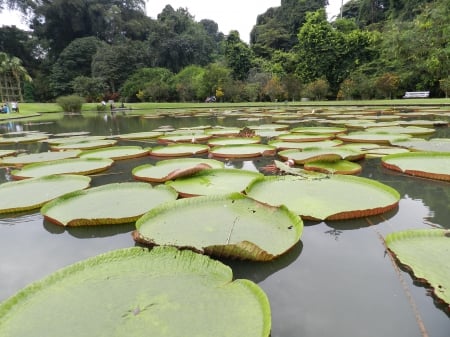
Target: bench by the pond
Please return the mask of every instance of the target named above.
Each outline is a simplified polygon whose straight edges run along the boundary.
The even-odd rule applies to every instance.
[[[430,91],[419,91],[415,92],[405,92],[405,96],[404,94],[403,98],[428,98],[430,94]]]

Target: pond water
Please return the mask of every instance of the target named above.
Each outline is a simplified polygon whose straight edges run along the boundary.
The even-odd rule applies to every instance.
[[[426,288],[414,282],[410,275],[397,267],[386,253],[382,238],[391,232],[419,228],[450,228],[450,183],[408,176],[382,168],[379,158],[363,160],[361,176],[377,180],[396,189],[402,196],[397,210],[378,216],[348,221],[305,222],[305,228],[300,242],[286,254],[269,263],[221,260],[232,267],[235,278],[247,278],[259,284],[269,297],[272,313],[272,337],[384,336],[401,337],[448,337],[450,333],[450,319],[441,306],[434,301]],[[67,265],[104,252],[136,245],[131,236],[135,224],[66,229],[44,221],[38,211],[0,217],[0,302],[32,282],[38,280]],[[272,123],[270,117],[243,121],[236,117],[219,118],[216,114],[192,117],[149,119],[121,113],[114,114],[95,113],[83,116],[49,114],[47,121],[17,121],[1,124],[2,133],[19,130],[47,132],[53,134],[70,132],[87,131],[92,135],[111,135],[154,130],[161,126],[188,127],[202,125],[243,126]],[[118,181],[133,181],[131,171],[134,167],[147,163],[154,163],[157,159],[147,157],[116,162],[107,172],[93,176],[92,187]],[[263,157],[253,160],[226,160],[226,167],[257,170],[273,161],[273,157]],[[47,151],[46,142],[16,145],[21,149],[30,152]],[[130,145],[153,146],[157,143],[121,140],[118,145]],[[439,127],[433,137],[450,137],[449,126]],[[0,167],[0,183],[9,180],[8,172]],[[306,124],[293,124],[289,127],[303,126]]]

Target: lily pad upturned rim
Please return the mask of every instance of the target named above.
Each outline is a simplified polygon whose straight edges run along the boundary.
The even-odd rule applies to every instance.
[[[211,149],[210,148],[210,153],[213,157],[220,158],[252,158],[262,156],[271,156],[276,154],[276,148],[272,146],[264,144],[245,144],[243,145],[229,145],[217,146]]]
[[[16,180],[24,179],[41,176],[55,174],[76,174],[87,175],[96,173],[101,172],[106,170],[113,165],[114,161],[112,159],[90,158],[71,158],[67,159],[64,159],[46,162],[28,164],[24,166],[20,169],[11,171],[11,176]],[[60,172],[56,173],[52,172],[35,175],[26,175],[26,172],[38,168],[47,167],[52,168],[56,164],[70,164],[70,166],[75,165],[79,161],[83,163],[88,162],[92,164],[95,163],[92,168],[83,170],[76,171],[76,170]],[[25,175],[23,174],[25,171]]]
[[[245,193],[256,200],[276,206],[283,204],[295,212],[304,219],[317,220],[345,220],[370,216],[381,214],[397,208],[400,200],[400,195],[398,191],[387,185],[372,179],[357,176],[347,175],[334,175],[316,178],[307,178],[299,176],[287,176],[266,176],[254,179],[246,188]],[[365,186],[376,191],[380,192],[380,200],[373,200],[373,197],[368,199],[354,194],[354,184]],[[357,198],[350,201],[345,198],[333,195],[330,191],[337,193],[334,186],[327,186],[338,183],[352,190],[346,194],[351,198]],[[301,202],[309,206],[299,209],[297,204],[291,206],[290,202]],[[264,184],[268,185],[276,183],[281,185],[281,190],[277,190],[272,186],[264,186]],[[294,197],[287,198],[289,188],[293,189]],[[359,209],[355,208],[355,201],[369,205],[359,206]],[[328,198],[333,198],[333,202],[325,203],[324,196]],[[260,188],[256,196],[253,190],[256,188]],[[266,188],[261,191],[261,185]],[[323,183],[325,186],[316,186]],[[282,194],[282,200],[280,200],[280,194]],[[297,193],[301,191],[304,193]]]
[[[52,200],[44,205],[41,209],[41,213],[45,219],[55,224],[63,226],[86,226],[105,225],[129,223],[135,221],[152,208],[164,202],[175,200],[178,196],[177,192],[173,189],[164,185],[153,186],[143,182],[121,182],[102,185],[85,190],[74,191]],[[139,200],[144,200],[143,197],[148,198],[148,193],[165,193],[164,198],[157,200],[145,199],[145,207],[140,204],[136,208],[131,207],[129,203],[135,204],[139,201],[133,202],[133,196]],[[88,202],[85,214],[81,208],[75,209],[73,204],[86,204],[86,198]],[[118,195],[122,197],[127,193],[126,198],[117,199],[117,194],[114,199],[111,195],[118,190]],[[99,195],[104,197],[109,195],[110,199],[100,198]],[[111,215],[113,210],[116,214],[115,216]],[[92,200],[94,195],[96,195],[95,201]],[[64,211],[61,216],[61,209]],[[141,191],[141,196],[137,193]],[[96,207],[93,203],[97,203]]]
[[[283,205],[273,206],[260,202],[241,193],[234,192],[229,194],[202,196],[184,199],[179,199],[159,205],[148,212],[136,221],[136,230],[132,233],[135,241],[149,246],[160,245],[174,246],[182,249],[189,249],[201,254],[237,259],[244,259],[256,261],[270,261],[287,252],[299,241],[303,230],[303,221],[293,212]],[[141,233],[142,226],[162,226],[168,229],[168,234],[164,234],[162,229],[156,229],[156,235],[169,236],[168,242],[158,242],[157,238],[147,237]],[[257,216],[256,221],[261,230],[253,230],[251,236],[236,240],[232,238],[235,229],[238,237],[246,232],[245,227],[253,226],[244,217],[253,218]],[[187,226],[195,226],[195,233],[194,238],[175,238]],[[213,211],[215,207],[219,207],[219,212],[235,212],[234,222],[223,223],[226,219],[226,215],[219,216]],[[189,223],[189,214],[192,218],[192,212],[200,211],[209,205],[211,209],[202,217]],[[181,215],[178,225],[175,220],[164,219],[166,213],[168,217]],[[210,235],[213,242],[199,246],[195,241],[207,241]],[[271,232],[268,239],[257,239],[267,232]],[[207,222],[208,217],[213,217],[212,223]],[[274,227],[270,230],[264,230],[265,226]],[[279,241],[275,237],[276,233],[280,233]],[[220,243],[215,242],[222,233]],[[183,216],[183,210],[187,210],[186,216]],[[178,230],[173,230],[178,226],[182,227]],[[289,243],[285,245],[287,235]],[[184,240],[190,243],[180,243]],[[240,218],[245,221],[239,223]],[[272,251],[270,245],[274,246]],[[226,232],[230,228],[230,233]]]
[[[137,180],[159,183],[185,176],[191,175],[205,169],[220,168],[224,168],[224,163],[220,161],[212,159],[196,158],[177,158],[173,159],[170,159],[158,161],[155,165],[147,164],[141,165],[133,168],[132,173],[133,177]],[[164,175],[158,174],[153,175],[149,174],[149,171],[157,171],[165,167],[169,167],[169,170],[165,170]]]
[[[429,171],[423,169],[415,168],[405,166],[401,167],[397,164],[395,164],[395,160],[408,159],[417,159],[429,164],[431,159],[440,157],[447,159],[450,163],[450,152],[407,152],[405,153],[401,153],[384,156],[381,160],[382,166],[395,171],[402,172],[409,175],[433,179],[446,181],[450,181],[450,173],[446,172],[437,172],[434,165]],[[446,168],[450,168],[447,164]]]
[[[150,325],[157,335],[166,327],[172,327],[171,336],[177,337],[193,335],[204,337],[221,334],[225,328],[235,332],[229,336],[269,337],[271,328],[271,313],[269,300],[263,290],[254,282],[243,279],[234,280],[231,268],[216,260],[187,250],[181,251],[171,247],[156,247],[152,249],[132,247],[112,251],[75,263],[53,273],[45,278],[31,284],[0,304],[0,333],[5,329],[9,331],[24,330],[25,335],[46,335],[50,332],[59,336],[69,329],[72,337],[80,337],[88,335],[131,336],[148,334]],[[74,315],[73,311],[82,311],[84,319],[91,319],[91,325],[80,324],[79,315]],[[156,318],[152,310],[162,310]],[[185,295],[193,292],[201,294],[190,297]],[[123,292],[116,289],[122,289],[129,294],[120,296]],[[193,282],[184,287],[185,280]],[[88,301],[93,301],[91,305],[86,305]],[[64,300],[59,299],[63,292]],[[238,309],[245,307],[244,311]]]
[[[450,229],[434,228],[436,229],[412,229],[395,232],[388,234],[385,238],[385,242],[388,249],[399,264],[407,269],[418,281],[431,287],[437,299],[447,304],[447,310],[450,310],[450,278],[444,277],[448,284],[446,285],[441,284],[442,278],[440,281],[438,275],[433,275],[437,272],[439,274],[449,269],[439,267],[435,273],[428,269],[429,264],[425,262],[421,265],[419,262],[416,266],[418,256],[417,251],[417,244],[411,243],[410,248],[411,253],[408,254],[404,246],[398,247],[398,243],[404,244],[409,240],[417,240],[422,239],[426,240],[443,239],[450,244]],[[439,250],[435,250],[435,255],[442,256],[444,261],[447,262],[447,258],[441,254],[445,253]],[[430,244],[427,249],[433,249],[434,245]],[[424,253],[429,257],[429,252],[427,251]],[[449,251],[447,248],[446,252],[449,256]]]
[[[51,200],[68,193],[88,188],[91,181],[90,177],[78,175],[63,174],[65,175],[51,175],[15,181],[7,182],[0,185],[0,192],[7,191],[7,195],[4,199],[8,201],[2,203],[2,208],[0,208],[0,213],[7,213],[27,211],[39,208]],[[63,190],[55,190],[55,182],[62,186]],[[18,190],[19,195],[13,198],[15,190]],[[33,185],[38,186],[38,190],[33,190]],[[5,208],[4,205],[9,203],[9,207]],[[34,201],[27,201],[31,199]],[[16,202],[13,200],[19,200]]]
[[[123,160],[137,158],[146,156],[152,152],[150,148],[143,149],[141,146],[112,146],[103,148],[87,150],[81,152],[79,156],[81,158],[109,158],[115,160]]]

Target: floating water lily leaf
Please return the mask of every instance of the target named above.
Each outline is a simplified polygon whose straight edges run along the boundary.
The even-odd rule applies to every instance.
[[[342,144],[343,142],[340,140],[328,140],[322,141],[294,142],[289,142],[277,140],[273,140],[275,141],[270,141],[268,144],[275,147],[279,150],[297,149],[318,148],[324,147],[327,148],[337,146]]]
[[[88,177],[77,175],[53,175],[18,181],[5,183],[0,185],[0,213],[16,212],[29,210],[41,207],[45,203],[64,194],[89,187],[91,179]]]
[[[332,139],[336,136],[333,134],[318,134],[311,133],[313,134],[303,133],[289,133],[291,134],[286,134],[280,135],[277,139],[284,142],[304,142],[321,141],[331,139]]]
[[[41,212],[47,220],[62,226],[73,226],[115,224],[132,222],[136,220],[141,216],[152,208],[164,202],[177,199],[177,194],[174,190],[163,185],[154,188],[149,184],[141,182],[129,182],[125,183],[116,183],[108,184],[86,190],[70,193],[55,199],[42,207]]]
[[[261,137],[257,136],[253,137],[237,137],[217,138],[213,139],[209,141],[208,140],[208,145],[213,146],[217,146],[238,145],[257,144],[261,142]]]
[[[165,143],[193,143],[206,141],[212,137],[211,135],[204,134],[203,130],[198,130],[200,131],[196,133],[188,132],[180,134],[174,134],[172,135],[170,134],[158,137],[158,142]]]
[[[414,151],[438,152],[450,152],[450,138],[435,138],[428,140],[414,138],[410,139],[396,142],[392,142],[393,145],[402,147],[410,149]]]
[[[325,173],[340,174],[355,174],[360,173],[362,169],[360,165],[356,163],[346,160],[329,161],[321,160],[316,161],[310,161],[304,164],[304,169],[314,171]]]
[[[78,157],[81,152],[80,150],[70,150],[66,151],[56,151],[36,153],[26,154],[20,155],[13,157],[5,157],[0,160],[0,164],[8,166],[22,166],[27,164],[45,162],[63,159],[74,158]]]
[[[204,337],[219,336],[242,337],[269,337],[271,328],[271,313],[268,298],[260,287],[251,281],[242,279],[233,280],[232,269],[217,260],[187,250],[179,251],[171,247],[156,247],[150,250],[135,247],[114,251],[82,261],[61,270],[38,282],[34,283],[0,304],[0,333],[1,337],[36,336],[60,337],[70,332],[70,337],[101,336],[121,337],[143,335],[181,337],[191,336]]]
[[[341,134],[336,136],[343,141],[348,142],[361,142],[365,143],[367,142],[371,142],[379,144],[391,144],[391,142],[402,140],[407,140],[413,136],[406,134],[396,134],[380,133],[358,132],[352,132],[347,135]]]
[[[406,174],[440,180],[450,181],[450,152],[407,152],[409,153],[395,154],[382,157],[382,165],[386,168],[406,173]]]
[[[415,136],[422,135],[428,135],[433,133],[436,131],[432,128],[421,127],[413,126],[408,126],[404,127],[400,126],[393,126],[389,127],[374,127],[366,129],[367,132],[376,133],[400,134],[417,135]]]
[[[212,136],[229,136],[236,135],[240,132],[240,128],[234,127],[224,127],[220,128],[214,128],[204,131],[208,134]]]
[[[80,174],[84,175],[91,174],[103,171],[107,169],[113,164],[113,160],[109,159],[93,158],[75,158],[71,159],[64,159],[40,163],[26,164],[21,170],[13,170],[10,175],[15,179],[22,179],[55,174],[66,174],[70,173],[75,174]]]
[[[225,194],[244,191],[248,184],[254,179],[263,176],[262,174],[257,172],[238,169],[207,169],[188,177],[179,178],[173,181],[168,181],[167,184],[177,190],[181,196],[187,197],[204,195]]]
[[[109,158],[115,160],[121,160],[141,157],[145,156],[149,154],[151,150],[149,149],[144,149],[139,146],[114,146],[110,147],[84,151],[80,154],[80,158]]]
[[[450,305],[450,268],[447,267],[450,259],[450,231],[445,229],[414,229],[388,234],[385,239],[386,244],[389,249],[401,263],[409,267],[412,271],[415,277],[422,281],[425,280],[433,289],[434,295],[449,305]]]
[[[227,145],[215,147],[209,151],[214,157],[223,158],[250,158],[262,156],[266,156],[275,155],[276,151],[276,148],[272,146],[264,144],[248,144],[244,145]]]
[[[117,140],[108,139],[100,139],[98,140],[81,140],[77,142],[71,142],[63,144],[52,145],[49,147],[53,150],[69,150],[78,149],[82,150],[93,149],[108,147],[115,145],[117,142]]]
[[[18,152],[15,150],[0,150],[0,158],[2,158],[15,155]]]
[[[343,133],[347,131],[347,128],[335,127],[317,126],[319,127],[300,127],[294,128],[290,131],[292,132],[305,133],[314,134],[312,133],[319,134],[329,134],[327,133],[336,134]]]
[[[161,146],[153,148],[151,154],[152,156],[163,157],[181,157],[199,154],[207,153],[209,150],[209,146],[201,144],[186,144],[174,144],[165,146]]]
[[[275,207],[262,204],[239,193],[227,195],[182,199],[157,207],[146,214],[136,222],[137,231],[133,234],[136,240],[150,244],[165,245],[187,247],[206,254],[236,258],[265,261],[270,260],[284,253],[299,241],[303,228],[303,224],[300,218],[285,207]]]
[[[275,206],[284,204],[295,213],[307,219],[327,220],[341,220],[369,216],[383,213],[396,208],[400,199],[399,193],[391,187],[374,180],[355,176],[339,175],[335,175],[322,179],[310,179],[294,176],[274,176],[255,179],[250,184],[246,190],[247,195],[259,201]]]
[[[77,143],[83,141],[92,141],[103,140],[107,137],[105,136],[69,136],[71,137],[66,137],[54,138],[46,139],[46,142],[50,145],[62,145],[66,144]]]
[[[31,133],[27,134],[23,135],[25,136],[11,137],[0,137],[0,145],[12,144],[21,143],[29,143],[36,142],[47,139],[49,135],[43,134],[34,133]]]
[[[378,147],[380,148],[375,148],[368,150],[362,151],[366,154],[366,158],[379,158],[388,155],[395,154],[411,152],[408,149],[396,147],[382,146]]]
[[[156,165],[146,164],[138,166],[132,170],[133,177],[138,180],[153,182],[163,182],[185,176],[191,175],[205,169],[224,168],[224,163],[213,159],[191,158],[182,158],[178,159],[170,159],[157,162]]]
[[[125,134],[121,134],[114,137],[116,137],[120,139],[134,140],[145,139],[150,139],[159,137],[163,135],[164,134],[163,132],[153,131],[148,131],[146,132],[138,132]]]
[[[349,160],[351,161],[363,159],[365,155],[361,152],[355,150],[338,147],[332,147],[328,148],[306,149],[302,151],[298,149],[284,150],[279,152],[278,154],[282,159],[287,160],[291,159],[297,164],[303,165],[304,164],[311,161],[315,161],[319,160],[324,161],[335,161],[343,159]]]

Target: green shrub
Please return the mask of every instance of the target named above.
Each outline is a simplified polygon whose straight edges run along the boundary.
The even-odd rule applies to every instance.
[[[76,95],[70,95],[68,96],[63,96],[59,97],[56,99],[56,103],[62,108],[64,112],[81,112],[82,106],[85,102],[84,98],[81,97]]]

